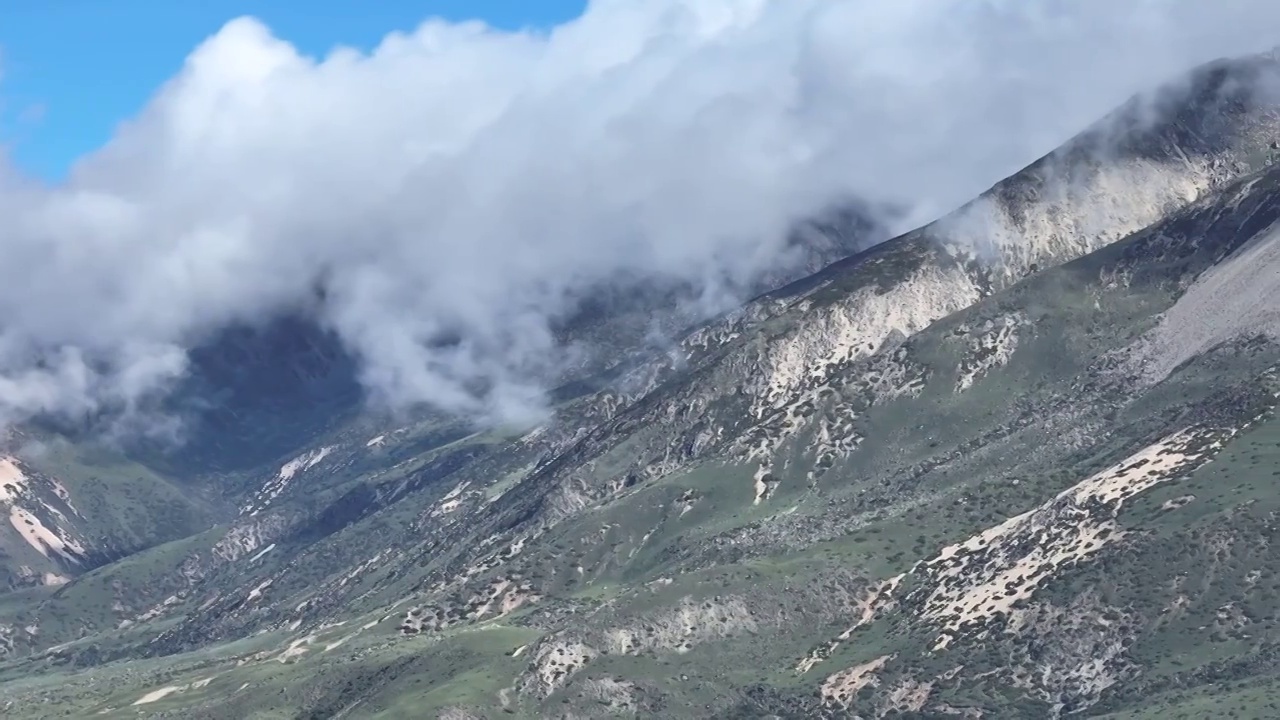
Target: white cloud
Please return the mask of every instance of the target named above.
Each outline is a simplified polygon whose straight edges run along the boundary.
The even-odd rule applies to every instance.
[[[390,399],[484,412],[466,387],[480,381],[519,407],[537,404],[528,383],[557,358],[547,321],[566,309],[580,288],[623,271],[698,282],[718,276],[741,281],[771,267],[790,223],[844,196],[912,203],[916,220],[947,210],[1066,139],[1133,93],[1202,61],[1268,48],[1280,37],[1280,5],[1270,0],[894,0],[596,0],[583,17],[542,36],[430,20],[410,35],[392,34],[371,54],[341,50],[321,60],[305,57],[253,19],[234,20],[192,53],[182,71],[104,149],[81,160],[67,183],[49,189],[5,170],[0,192],[0,414],[126,406],[184,372],[184,349],[220,326],[314,305],[314,288],[322,278],[328,295],[317,311],[362,360],[368,384]],[[444,332],[462,341],[438,347],[430,341]]]

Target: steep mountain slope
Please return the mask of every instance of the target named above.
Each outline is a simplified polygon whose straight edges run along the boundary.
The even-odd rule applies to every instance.
[[[104,565],[150,547],[189,536],[210,526],[216,514],[216,503],[203,499],[198,491],[176,484],[142,465],[124,460],[111,453],[75,446],[56,437],[14,434],[7,439],[6,445],[17,449],[24,459],[0,452],[0,509],[5,521],[0,527],[0,588],[11,590],[34,585],[57,586],[85,570]]]
[[[1031,717],[1191,712],[1215,692],[1260,717],[1277,678],[1273,535],[1280,359],[1272,291],[1280,274],[1280,170],[1270,169],[1280,113],[1256,79],[1276,72],[1272,58],[1252,58],[1204,67],[1165,99],[1157,120],[1136,102],[945,219],[847,259],[685,336],[671,356],[620,368],[608,389],[565,388],[555,421],[515,438],[433,417],[405,426],[331,413],[297,429],[308,440],[280,458],[223,467],[238,511],[230,523],[137,553],[52,588],[32,587],[0,598],[0,676],[5,714],[210,717],[795,716]],[[46,514],[76,512],[47,499]],[[40,480],[59,498],[54,472]]]
[[[102,447],[93,440],[98,427],[76,428],[50,421],[42,431],[15,434],[3,445],[12,454],[3,456],[4,507],[15,519],[0,529],[0,588],[58,585],[114,560],[170,541],[202,535],[216,541],[220,533],[207,531],[283,491],[295,473],[303,473],[326,456],[329,450],[307,447],[326,434],[376,433],[392,420],[366,409],[355,362],[336,338],[300,313],[254,326],[237,326],[216,334],[192,353],[192,371],[162,407],[167,419],[177,419],[181,443],[176,450],[164,431],[158,441],[127,437],[128,448]],[[583,352],[583,362],[562,371],[562,396],[605,385],[611,368],[632,366],[657,352],[649,336],[656,331],[678,333],[703,313],[686,289],[636,282],[611,287],[614,294],[584,305],[560,327],[560,339]],[[773,289],[884,238],[886,210],[852,204],[798,228],[791,240],[789,261],[758,281],[756,291]],[[396,457],[415,457],[475,434],[470,423],[436,413],[418,414],[417,429],[395,426]],[[103,511],[82,516],[72,507],[68,481],[77,499]],[[118,619],[127,619],[132,602],[112,601]],[[238,557],[238,552],[213,544],[212,552]],[[234,533],[228,541],[233,548],[249,543]],[[389,457],[375,457],[372,467]]]

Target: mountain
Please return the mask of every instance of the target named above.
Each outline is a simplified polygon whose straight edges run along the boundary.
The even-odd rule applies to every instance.
[[[202,415],[189,457],[133,453],[128,460],[56,436],[9,442],[0,498],[18,535],[0,537],[11,590],[0,597],[0,705],[7,717],[726,717],[1201,717],[1210,712],[1272,718],[1280,676],[1278,514],[1280,267],[1280,99],[1266,92],[1280,65],[1268,55],[1208,64],[1150,100],[1137,99],[947,217],[849,256],[687,331],[665,352],[644,352],[640,322],[656,308],[681,326],[680,288],[621,292],[565,321],[561,336],[601,347],[599,358],[563,377],[553,420],[529,432],[479,428],[436,414],[401,420],[362,413],[342,355],[306,325],[240,332],[211,344],[185,396]],[[157,529],[159,517],[175,521],[106,555],[91,552],[136,524]],[[839,227],[872,228],[859,219],[805,229],[845,249]],[[137,476],[141,497],[91,492],[127,477]]]

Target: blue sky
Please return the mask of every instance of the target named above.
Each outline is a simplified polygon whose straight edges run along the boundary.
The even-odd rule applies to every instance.
[[[456,19],[480,18],[500,28],[549,27],[581,14],[586,0],[349,0],[5,0],[0,3],[0,144],[7,146],[11,160],[28,173],[52,182],[61,179],[75,159],[107,142],[118,123],[134,115],[163,82],[177,73],[189,51],[235,16],[252,15],[266,22],[275,33],[309,54],[322,55],[337,44],[369,49],[391,30],[411,30],[430,15]]]

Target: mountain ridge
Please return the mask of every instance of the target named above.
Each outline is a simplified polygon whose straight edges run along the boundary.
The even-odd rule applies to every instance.
[[[862,716],[1056,717],[1082,713],[1140,717],[1150,703],[1193,703],[1211,695],[1218,655],[1239,659],[1248,692],[1272,688],[1275,613],[1266,606],[1280,568],[1265,552],[1274,502],[1259,455],[1280,446],[1274,411],[1280,391],[1280,354],[1266,305],[1280,219],[1280,170],[1269,163],[1280,125],[1276,104],[1234,81],[1276,68],[1263,56],[1200,68],[1159,123],[1136,123],[1144,107],[1132,104],[949,216],[828,266],[683,335],[668,356],[629,366],[603,390],[568,395],[553,421],[530,432],[474,429],[433,416],[393,425],[369,418],[321,423],[308,442],[239,476],[236,518],[114,561],[35,596],[0,600],[0,680],[18,717],[58,712],[244,717],[276,711],[294,717],[367,716]],[[1247,565],[1201,552],[1205,536],[1222,548],[1247,548]],[[1230,333],[1206,332],[1206,316],[1237,307]]]

